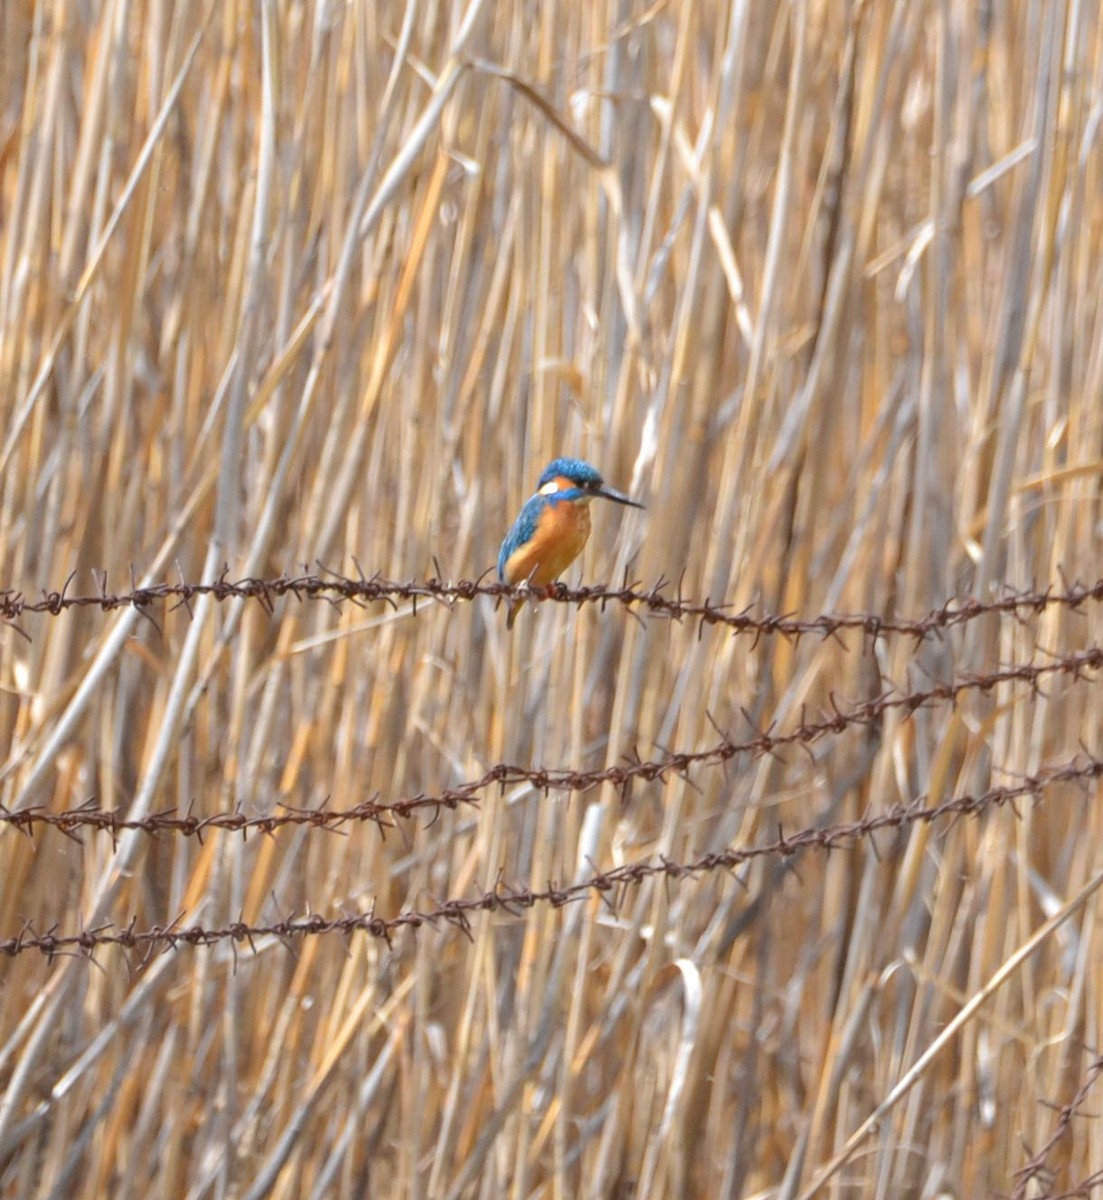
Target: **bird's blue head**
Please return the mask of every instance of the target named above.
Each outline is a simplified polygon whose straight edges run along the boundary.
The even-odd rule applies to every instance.
[[[538,482],[538,493],[553,498],[557,492],[560,499],[576,502],[586,502],[595,497],[603,497],[622,504],[639,508],[644,506],[622,493],[606,486],[600,473],[590,464],[577,458],[561,457],[552,461],[542,473]],[[558,481],[566,481],[569,487],[564,489],[561,483],[556,487]]]
[[[574,486],[580,488],[600,488],[603,482],[602,477],[595,467],[582,460],[568,457],[560,457],[551,462],[542,473],[538,482],[538,489],[558,478],[565,478]]]

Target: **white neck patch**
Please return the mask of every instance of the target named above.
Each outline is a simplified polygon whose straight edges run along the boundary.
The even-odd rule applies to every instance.
[[[560,490],[558,482],[553,479],[542,486],[539,490],[539,494],[546,495],[551,495],[555,494]]]

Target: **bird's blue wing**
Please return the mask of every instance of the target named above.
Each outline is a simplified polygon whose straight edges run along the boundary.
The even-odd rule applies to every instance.
[[[506,582],[505,570],[508,560],[515,551],[529,542],[535,534],[540,514],[547,503],[547,498],[539,493],[529,498],[503,542],[499,554],[497,568],[499,580]]]

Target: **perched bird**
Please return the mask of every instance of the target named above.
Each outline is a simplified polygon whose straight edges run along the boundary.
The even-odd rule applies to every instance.
[[[502,544],[498,560],[498,576],[503,583],[516,584],[526,582],[541,588],[555,581],[580,554],[592,532],[588,505],[595,497],[603,497],[624,505],[643,509],[642,504],[605,485],[599,471],[582,460],[564,457],[553,460],[540,476],[537,492],[524,504],[518,517]],[[516,599],[511,605],[506,626],[511,629],[524,601]]]

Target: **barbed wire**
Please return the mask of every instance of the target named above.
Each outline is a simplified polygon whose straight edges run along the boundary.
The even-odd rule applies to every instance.
[[[1073,1185],[1068,1189],[1057,1192],[1048,1191],[1037,1196],[1037,1200],[1088,1200],[1099,1195],[1099,1190],[1103,1185],[1103,1169],[1097,1169]]]
[[[921,640],[988,614],[1011,615],[1018,619],[1056,605],[1076,610],[1087,603],[1103,600],[1103,581],[1041,590],[1012,591],[988,602],[973,598],[954,599],[920,617],[897,617],[867,613],[821,614],[808,619],[789,614],[754,614],[749,608],[734,614],[727,605],[683,598],[680,581],[671,595],[671,582],[662,577],[648,589],[626,580],[624,586],[596,585],[571,588],[559,582],[544,589],[479,580],[446,582],[438,578],[400,583],[377,574],[354,579],[318,565],[323,574],[282,575],[271,579],[245,578],[231,582],[227,569],[211,583],[181,582],[132,587],[126,592],[108,592],[105,574],[96,594],[69,594],[72,576],[60,590],[46,591],[35,601],[14,589],[0,589],[0,619],[13,625],[28,614],[58,615],[76,608],[98,608],[104,612],[130,607],[144,610],[163,601],[188,608],[193,601],[206,595],[219,602],[235,599],[258,602],[271,613],[279,599],[355,604],[413,602],[412,615],[417,615],[419,601],[435,601],[449,607],[484,596],[499,599],[527,599],[579,605],[616,603],[661,618],[698,621],[701,629],[708,625],[726,627],[734,633],[797,639],[807,635],[829,637],[855,630],[874,640],[896,633]]]
[[[1047,1161],[1052,1151],[1065,1135],[1076,1115],[1083,1115],[1079,1111],[1096,1082],[1103,1073],[1103,1055],[1099,1055],[1090,1065],[1082,1084],[1070,1101],[1059,1109],[1053,1131],[1041,1149],[1021,1168],[1015,1174],[1016,1186],[1010,1200],[1024,1200],[1032,1182],[1036,1180],[1052,1181],[1053,1172]],[[1075,1186],[1073,1190],[1054,1195],[1049,1193],[1050,1200],[1091,1194],[1087,1189],[1103,1180],[1103,1172],[1098,1172],[1086,1180]]]
[[[380,801],[378,796],[344,809],[300,808],[281,802],[279,814],[251,815],[238,811],[201,816],[169,809],[130,819],[120,810],[104,810],[92,799],[75,808],[52,813],[40,805],[13,810],[0,805],[0,822],[28,834],[37,826],[53,827],[71,836],[82,827],[106,832],[113,837],[131,829],[150,834],[175,833],[202,838],[209,831],[271,834],[283,826],[305,826],[334,830],[351,823],[372,822],[382,829],[424,811],[454,810],[461,806],[477,806],[482,792],[495,785],[504,788],[527,783],[538,791],[586,792],[605,784],[615,787],[626,801],[631,786],[637,782],[661,782],[671,775],[687,776],[692,767],[718,765],[746,754],[752,761],[792,746],[809,747],[829,734],[839,734],[854,726],[876,727],[887,712],[900,709],[906,715],[937,702],[955,702],[968,691],[987,693],[1003,683],[1022,682],[1037,690],[1045,677],[1063,674],[1075,678],[1103,666],[1103,648],[1093,647],[1042,663],[1015,664],[987,674],[971,675],[904,694],[887,691],[845,710],[837,705],[833,692],[829,698],[833,711],[816,720],[803,719],[788,733],[774,733],[770,727],[740,741],[725,733],[720,741],[702,750],[671,752],[654,759],[631,758],[621,764],[585,771],[568,768],[527,767],[500,761],[477,778],[432,795],[422,793],[395,801]]]
[[[562,887],[551,882],[544,890],[500,883],[480,896],[452,899],[426,910],[409,909],[387,918],[373,912],[328,919],[319,915],[254,926],[241,921],[215,928],[182,925],[177,921],[144,929],[107,924],[75,934],[36,933],[30,923],[16,936],[0,940],[0,953],[10,957],[34,949],[50,957],[67,953],[90,954],[99,946],[112,945],[141,950],[148,956],[157,949],[214,944],[225,941],[255,945],[257,938],[272,937],[285,941],[300,937],[359,932],[390,942],[401,929],[446,924],[471,934],[471,914],[497,910],[515,915],[544,902],[559,908],[593,894],[603,896],[616,908],[610,896],[658,875],[674,881],[719,871],[731,871],[753,860],[766,857],[789,859],[811,848],[827,851],[848,846],[879,831],[938,821],[945,816],[971,816],[1030,797],[1040,801],[1046,789],[1060,783],[1086,784],[1103,777],[1103,760],[1088,758],[1052,767],[1014,783],[928,805],[925,796],[853,822],[809,827],[762,845],[709,853],[684,863],[661,857],[621,865]]]

